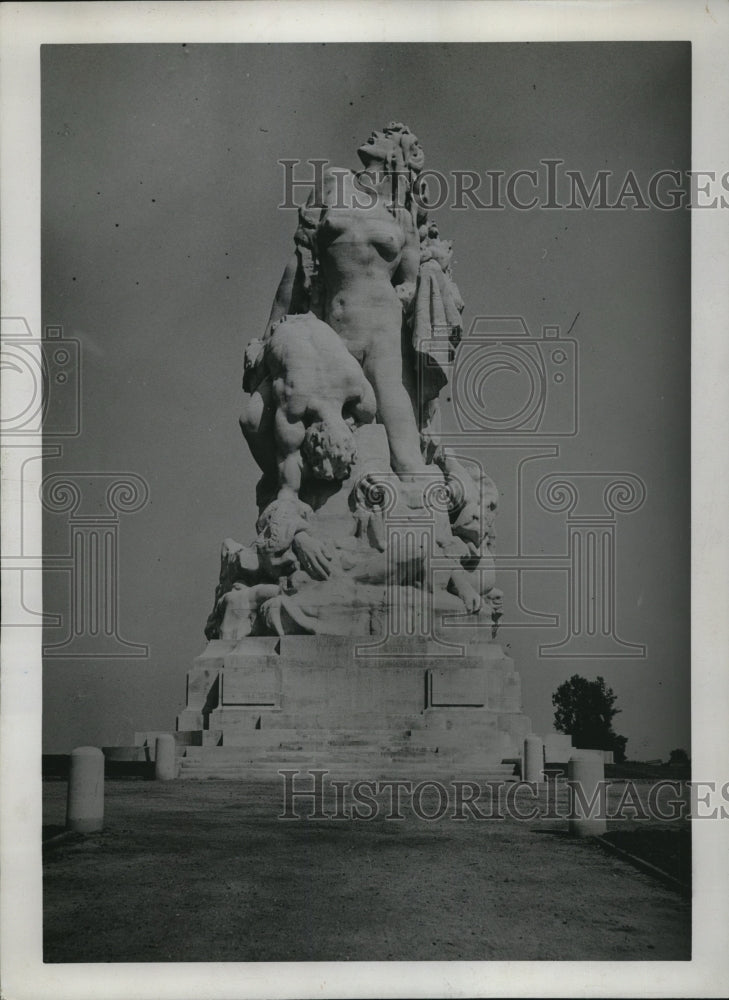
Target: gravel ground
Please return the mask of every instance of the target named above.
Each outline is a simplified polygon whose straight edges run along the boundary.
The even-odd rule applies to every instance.
[[[405,820],[281,820],[282,785],[227,781],[126,781],[106,781],[105,830],[98,835],[61,837],[48,845],[44,871],[44,961],[51,962],[394,960],[689,960],[691,945],[690,902],[675,891],[600,849],[593,841],[569,838],[566,820],[424,821],[405,808]],[[65,820],[65,781],[44,782],[46,836],[59,832]],[[632,828],[622,820],[615,828]]]

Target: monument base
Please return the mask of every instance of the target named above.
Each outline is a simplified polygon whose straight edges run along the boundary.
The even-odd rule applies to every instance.
[[[405,637],[383,641],[371,637],[321,636],[247,637],[238,641],[212,640],[188,674],[187,706],[177,719],[181,777],[275,778],[281,768],[320,769],[350,777],[462,776],[482,781],[508,778],[514,768],[503,760],[519,756],[523,738],[532,730],[529,720],[522,714],[520,680],[513,663],[498,643],[475,637],[475,628],[449,629],[449,644],[437,639]]]

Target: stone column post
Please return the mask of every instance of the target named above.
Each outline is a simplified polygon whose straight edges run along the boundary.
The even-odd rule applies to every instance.
[[[164,734],[156,737],[155,754],[155,778],[158,780],[170,780],[176,778],[175,742],[174,737],[170,734]]]
[[[544,744],[542,739],[538,735],[530,734],[525,738],[523,746],[522,771],[522,779],[528,782],[535,782],[539,783],[544,781]]]
[[[70,756],[66,825],[69,830],[85,834],[97,832],[103,830],[104,806],[104,757],[101,749],[87,746],[74,749]]]
[[[600,836],[605,834],[607,828],[605,815],[607,803],[606,787],[604,783],[604,761],[599,751],[579,750],[573,753],[568,763],[567,781],[571,783],[570,800],[572,807],[569,823],[569,833],[573,836],[579,837]]]

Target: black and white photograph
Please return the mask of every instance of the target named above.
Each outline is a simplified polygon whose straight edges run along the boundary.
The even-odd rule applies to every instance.
[[[612,4],[423,3],[272,3],[149,4],[79,3],[5,7],[3,145],[20,151],[3,186],[3,800],[3,948],[7,997],[647,995],[720,996],[726,969],[726,733],[725,418],[729,155],[726,82],[706,88],[729,30],[729,10],[687,3]]]

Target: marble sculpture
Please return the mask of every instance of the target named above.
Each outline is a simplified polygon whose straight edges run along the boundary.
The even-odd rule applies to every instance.
[[[395,122],[376,132],[357,150],[362,167],[357,172],[328,169],[300,212],[293,251],[283,273],[265,330],[245,350],[243,381],[245,401],[239,424],[262,475],[257,486],[258,519],[249,545],[228,539],[223,543],[220,578],[205,633],[208,639],[238,640],[250,635],[359,634],[384,618],[363,613],[425,594],[435,612],[478,616],[496,628],[501,612],[501,592],[496,588],[492,551],[498,491],[486,473],[470,470],[439,442],[440,400],[461,335],[462,298],[452,276],[452,245],[428,218],[420,142],[405,124]],[[408,544],[392,543],[412,524],[429,530],[408,535]]]

